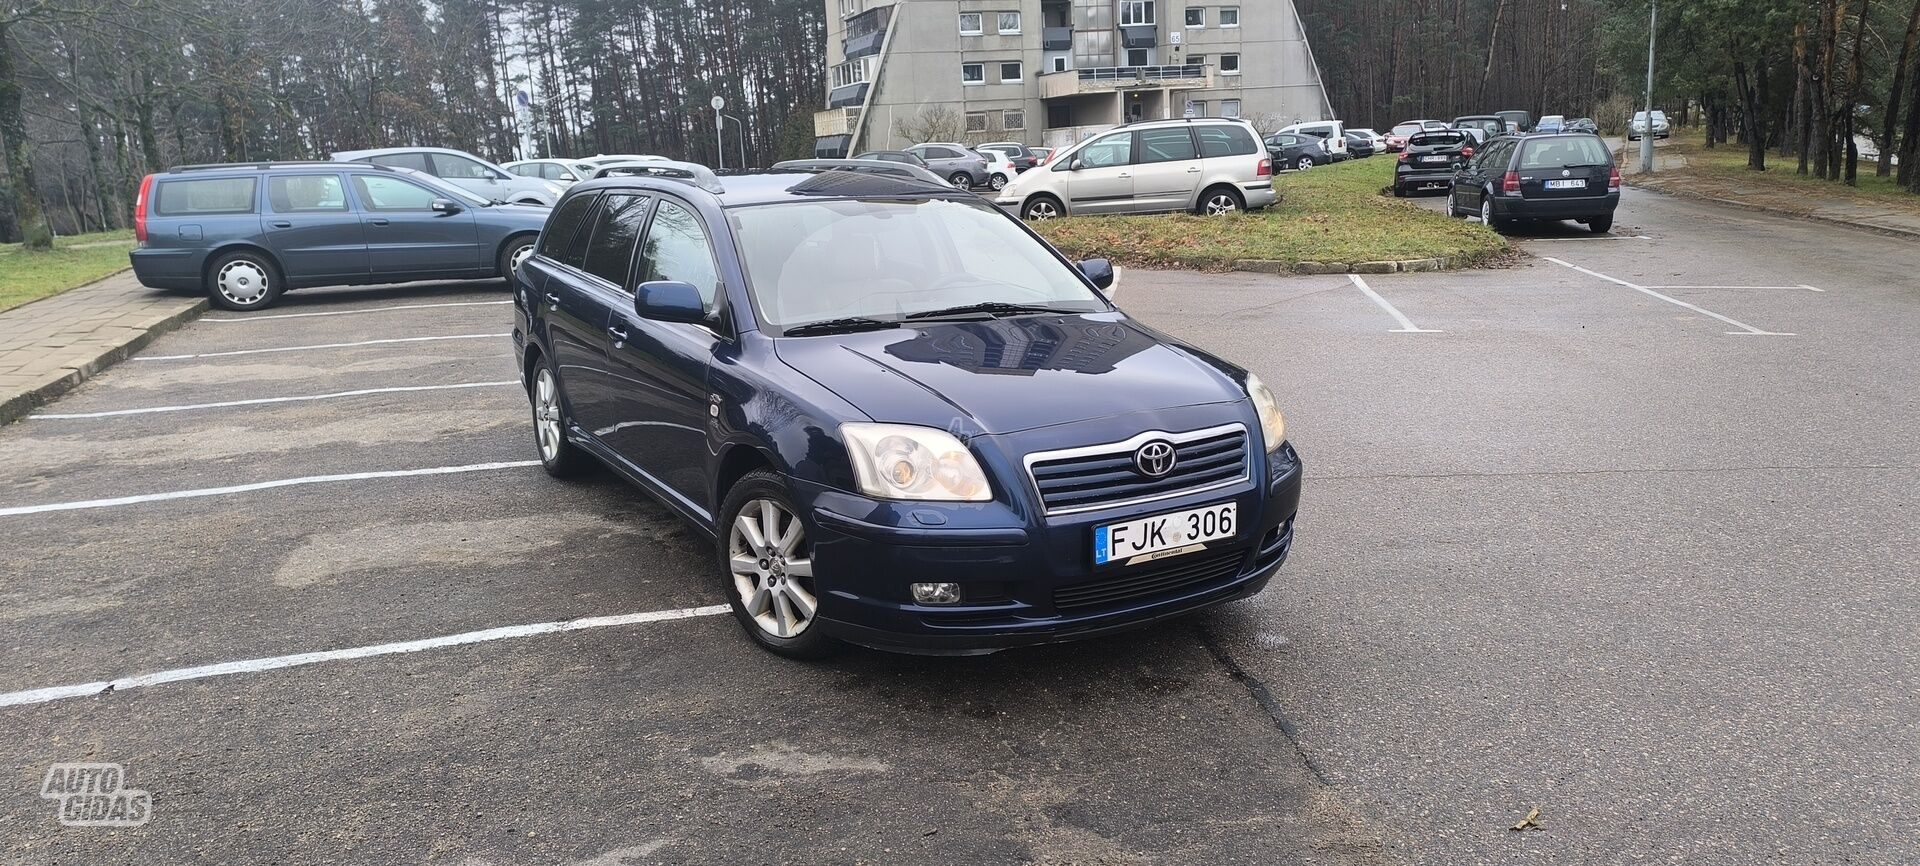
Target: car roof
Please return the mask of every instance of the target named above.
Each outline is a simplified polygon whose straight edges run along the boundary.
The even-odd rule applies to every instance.
[[[334,161],[348,161],[365,157],[415,152],[429,152],[463,156],[489,162],[485,158],[468,152],[450,148],[426,146],[408,146],[342,151],[332,153]]]
[[[692,199],[703,198],[723,208],[824,199],[874,198],[944,198],[962,200],[977,198],[970,193],[957,190],[944,183],[935,183],[891,175],[835,170],[812,172],[769,170],[726,175],[720,179],[721,191],[716,193],[699,187],[685,179],[660,176],[627,176],[590,179],[573,185],[570,194],[606,189],[642,189],[668,193]]]
[[[393,172],[413,175],[424,174],[401,167],[337,161],[310,161],[294,160],[245,163],[215,163],[176,165],[156,174],[163,175],[189,175],[247,173],[275,170],[291,170],[314,169]]]

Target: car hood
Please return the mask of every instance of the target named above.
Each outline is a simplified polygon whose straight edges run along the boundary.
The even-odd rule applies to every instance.
[[[981,321],[924,323],[908,328],[825,336],[777,338],[774,349],[783,362],[832,391],[876,421],[954,429],[957,425],[995,435],[1139,411],[1244,400],[1245,393],[1224,364],[1140,326],[1118,312],[1099,313],[1016,317]]]

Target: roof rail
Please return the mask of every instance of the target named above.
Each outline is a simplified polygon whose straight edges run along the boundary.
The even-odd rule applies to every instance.
[[[663,160],[617,162],[599,167],[592,176],[597,179],[614,176],[651,176],[688,181],[697,188],[709,193],[717,195],[724,193],[724,188],[712,170],[703,165],[692,163]]]
[[[840,159],[803,159],[782,161],[773,165],[771,170],[814,172],[845,171],[892,176],[920,181],[946,188],[951,188],[950,184],[928,169],[908,163],[901,163],[881,160],[844,158]]]
[[[326,166],[342,167],[351,164],[337,161],[315,160],[297,161],[273,161],[193,164],[173,166],[167,170],[169,173],[229,169],[253,169],[292,168]],[[394,171],[393,167],[369,163],[351,163],[352,165],[388,171]]]

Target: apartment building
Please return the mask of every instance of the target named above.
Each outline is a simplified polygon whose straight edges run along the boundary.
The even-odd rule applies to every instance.
[[[816,154],[825,158],[901,147],[931,139],[983,142],[1014,139],[1031,145],[1064,146],[1127,121],[1187,117],[1247,117],[1266,133],[1283,124],[1333,117],[1305,32],[1291,0],[825,0],[828,15],[826,109],[815,116]]]

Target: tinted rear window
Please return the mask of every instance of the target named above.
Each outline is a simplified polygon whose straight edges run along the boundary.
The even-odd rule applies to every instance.
[[[155,196],[154,212],[164,216],[191,215],[243,214],[254,212],[257,177],[230,177],[161,182]]]
[[[626,286],[634,251],[646,212],[646,199],[639,196],[609,193],[595,218],[591,238],[587,246],[582,269],[618,286]]]
[[[1201,145],[1202,156],[1212,158],[1254,154],[1258,150],[1253,136],[1249,131],[1236,125],[1204,125],[1194,128]]]
[[[568,261],[566,253],[573,238],[597,197],[591,193],[568,198],[551,214],[541,236],[540,253],[544,256],[578,266],[579,261]]]
[[[1605,147],[1598,138],[1589,136],[1525,140],[1519,164],[1520,170],[1574,166],[1611,165],[1611,158]]]

